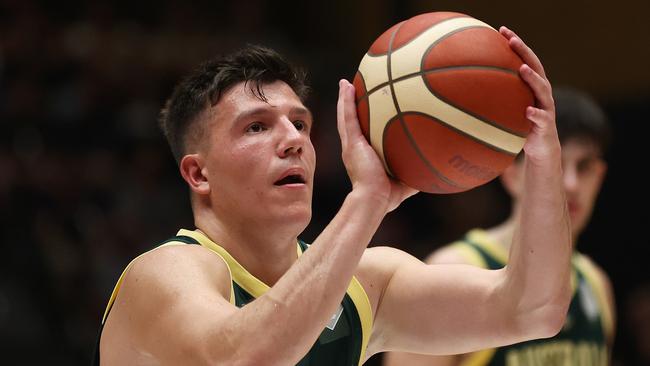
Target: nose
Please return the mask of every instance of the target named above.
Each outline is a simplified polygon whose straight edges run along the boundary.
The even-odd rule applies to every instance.
[[[284,158],[293,155],[301,155],[305,141],[305,135],[299,131],[293,123],[289,119],[283,120],[278,129],[280,137],[277,149],[278,156]]]
[[[579,179],[578,174],[576,167],[568,164],[563,167],[564,172],[563,173],[563,184],[566,192],[571,193],[577,191],[579,183]]]

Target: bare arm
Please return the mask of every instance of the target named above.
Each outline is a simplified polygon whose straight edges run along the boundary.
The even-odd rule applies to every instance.
[[[386,288],[377,313],[374,351],[393,350],[434,354],[457,354],[514,343],[533,338],[549,337],[557,333],[563,324],[570,299],[569,277],[570,273],[571,236],[562,183],[560,146],[555,126],[554,107],[550,86],[540,62],[534,53],[510,30],[503,28],[499,31],[509,40],[510,45],[525,61],[519,72],[534,92],[537,105],[528,107],[526,113],[533,126],[524,148],[526,155],[524,170],[525,179],[521,213],[513,239],[508,266],[501,270],[491,271],[463,265],[425,265],[413,258],[392,253]]]
[[[111,315],[116,320],[108,322],[102,342],[102,356],[106,354],[108,344],[120,337],[111,337],[117,327],[122,326],[132,338],[122,344],[122,351],[145,363],[184,364],[288,365],[297,363],[309,350],[343,297],[363,252],[385,214],[415,192],[389,179],[379,159],[362,135],[356,117],[353,86],[346,81],[341,81],[338,108],[338,127],[341,138],[343,159],[353,186],[338,213],[313,244],[266,294],[240,309],[229,304],[228,271],[224,264],[200,248],[181,250],[194,251],[189,255],[176,255],[179,248],[165,248],[151,253],[135,263],[127,277]],[[119,354],[118,358],[102,357],[107,364],[119,364]]]
[[[437,356],[426,354],[420,354],[401,352],[388,352],[384,354],[383,366],[399,366],[403,365],[418,366],[453,366],[460,365],[463,355],[441,355]],[[462,254],[457,251],[455,247],[449,245],[441,248],[432,253],[425,261],[429,264],[462,264],[475,265],[469,262]]]

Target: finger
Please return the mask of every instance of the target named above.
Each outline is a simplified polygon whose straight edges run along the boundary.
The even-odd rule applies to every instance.
[[[343,149],[347,146],[347,131],[345,125],[345,86],[346,80],[343,79],[339,81],[339,94],[337,104],[337,127],[341,141]]]
[[[553,99],[551,86],[547,79],[544,78],[529,66],[525,64],[520,67],[520,74],[523,80],[527,83],[534,93],[537,104],[537,107],[548,111],[553,112],[555,108]]]
[[[343,126],[345,129],[346,142],[351,143],[357,142],[360,139],[364,139],[363,135],[357,114],[357,106],[355,100],[354,85],[350,84],[347,80],[343,80],[342,85],[343,94],[341,99],[343,104]]]
[[[502,26],[499,28],[499,32],[505,37],[509,40],[511,38],[516,36],[516,35],[513,31],[508,28],[504,26]]]
[[[520,37],[516,35],[516,33],[504,26],[502,26],[499,31],[508,41],[511,48],[521,57],[525,64],[527,64],[532,67],[535,71],[543,77],[546,78],[545,70],[541,62],[537,56],[530,47],[527,46]]]
[[[346,87],[344,99],[344,114],[347,136],[349,139],[353,139],[362,138],[362,134],[358,118],[356,105],[355,98],[355,89],[353,85],[347,81],[345,81]]]
[[[536,126],[538,131],[541,129],[545,131],[552,122],[553,120],[553,114],[546,110],[529,106],[526,110],[526,118],[532,122]]]

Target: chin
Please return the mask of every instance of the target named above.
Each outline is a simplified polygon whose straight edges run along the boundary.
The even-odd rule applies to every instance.
[[[279,208],[275,216],[281,220],[286,221],[290,221],[297,224],[300,223],[304,223],[305,228],[311,220],[312,214],[311,205],[305,204],[300,204],[296,203],[290,205]]]
[[[312,216],[312,212],[311,207],[306,207],[308,208],[296,209],[295,211],[292,215],[295,219],[305,223],[308,224],[311,220]]]

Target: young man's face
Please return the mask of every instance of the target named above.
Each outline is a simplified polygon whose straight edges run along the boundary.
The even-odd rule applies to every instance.
[[[607,169],[607,165],[601,156],[600,148],[596,144],[586,140],[576,139],[570,139],[562,144],[562,155],[563,179],[573,231],[576,236],[580,234],[587,224],[590,218]]]
[[[234,220],[288,220],[306,227],[311,218],[311,203],[315,162],[315,152],[310,139],[310,131],[312,127],[312,115],[292,89],[285,82],[277,81],[263,86],[263,91],[268,103],[259,99],[250,92],[250,85],[236,84],[223,94],[215,108],[208,112],[206,134],[204,142],[206,176],[210,185],[210,200],[214,210]]]
[[[573,235],[575,240],[586,226],[590,218],[608,166],[602,158],[600,149],[595,143],[581,139],[570,139],[562,143],[562,152],[563,184],[566,194]],[[514,199],[519,200],[523,194],[524,172],[523,159],[516,161],[507,173],[508,177],[503,181],[507,189]]]

